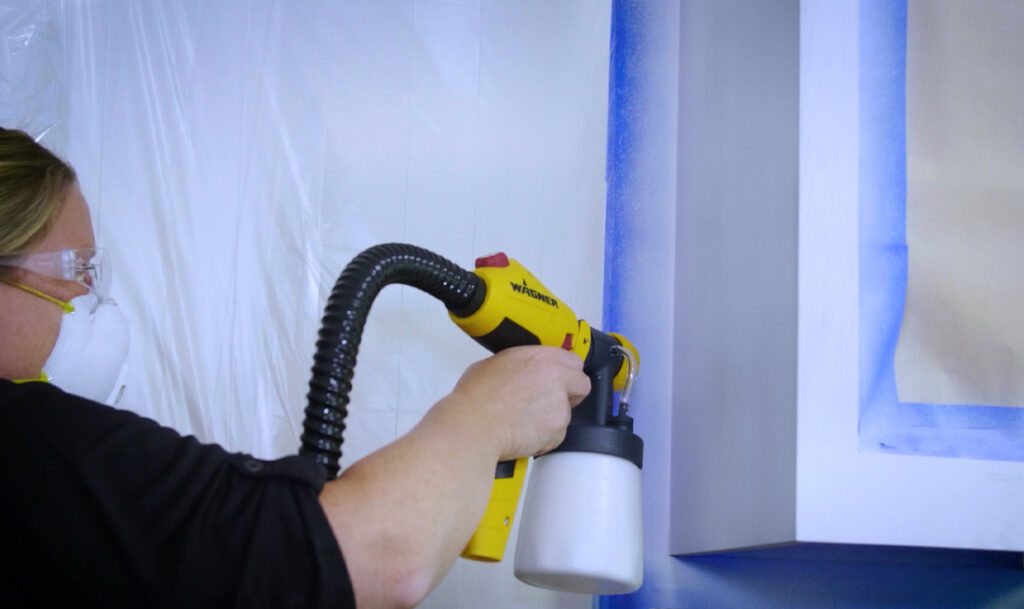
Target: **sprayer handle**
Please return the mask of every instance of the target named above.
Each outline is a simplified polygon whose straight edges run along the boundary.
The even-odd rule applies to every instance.
[[[511,461],[498,462],[489,503],[479,525],[461,554],[463,558],[487,562],[499,562],[502,558],[507,544],[523,485],[528,463],[528,456]]]

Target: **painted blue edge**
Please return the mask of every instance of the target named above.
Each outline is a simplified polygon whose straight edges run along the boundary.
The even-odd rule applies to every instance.
[[[605,218],[602,328],[607,331],[621,329],[624,293],[614,287],[625,284],[630,242],[636,227],[631,225],[629,187],[636,160],[634,154],[638,147],[639,129],[635,123],[636,109],[640,102],[640,71],[634,63],[639,60],[639,52],[642,41],[643,25],[641,17],[642,0],[613,0],[610,31],[609,84],[606,167],[606,213]],[[612,596],[593,596],[592,607],[600,609],[640,607],[640,594]]]
[[[905,0],[867,0],[860,4],[859,55],[860,169],[860,324],[861,358],[859,436],[861,451],[909,455],[998,460],[1024,461],[1024,409],[986,406],[901,403],[897,398],[894,359],[904,307],[907,279],[906,210],[906,61],[907,5]]]
[[[609,69],[609,88],[606,167],[606,201],[603,312],[603,328],[612,332],[621,325],[621,292],[612,288],[625,279],[625,267],[630,228],[628,208],[630,203],[627,195],[629,179],[634,165],[633,152],[636,147],[637,129],[630,117],[637,102],[639,71],[629,67],[636,58],[642,24],[637,16],[637,0],[612,0]]]

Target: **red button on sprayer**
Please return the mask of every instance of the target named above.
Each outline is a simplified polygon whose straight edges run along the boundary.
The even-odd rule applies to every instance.
[[[475,262],[475,268],[496,267],[509,267],[509,260],[505,253],[500,252],[493,254],[477,258]]]

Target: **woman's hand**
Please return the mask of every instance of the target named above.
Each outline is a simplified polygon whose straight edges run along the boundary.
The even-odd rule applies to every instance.
[[[501,460],[541,454],[554,448],[564,439],[572,408],[590,393],[590,380],[584,373],[582,360],[572,352],[553,347],[537,346],[525,346],[506,349],[469,367],[440,407],[460,407],[462,416],[487,419],[481,423],[492,428]]]

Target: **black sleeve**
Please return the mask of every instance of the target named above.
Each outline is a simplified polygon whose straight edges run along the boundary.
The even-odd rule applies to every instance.
[[[20,598],[24,606],[53,606],[66,597],[74,607],[355,607],[345,562],[317,498],[325,480],[322,467],[298,456],[268,462],[200,443],[145,418],[64,393],[45,383],[14,384],[0,379],[0,528],[3,538],[0,548],[0,599]]]

